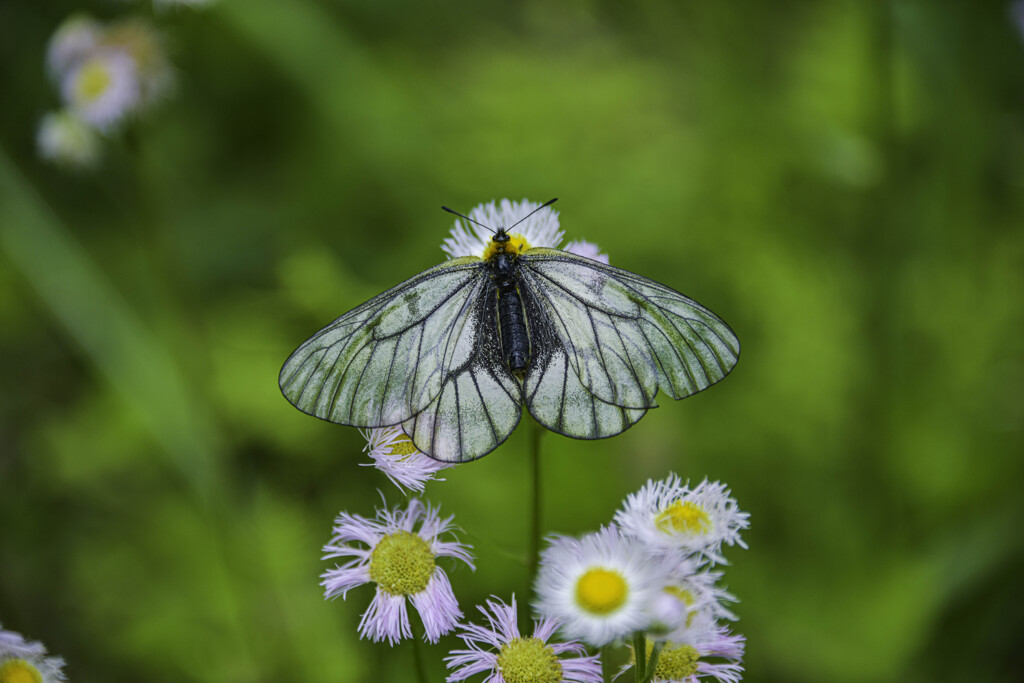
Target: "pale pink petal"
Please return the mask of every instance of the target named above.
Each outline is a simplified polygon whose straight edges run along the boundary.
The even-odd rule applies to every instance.
[[[454,629],[462,615],[448,579],[444,571],[437,568],[424,590],[410,597],[420,616],[425,630],[425,640],[435,644],[440,637]]]
[[[398,643],[402,638],[410,638],[412,634],[407,612],[406,602],[404,596],[394,596],[378,588],[370,605],[362,616],[359,626],[360,637],[371,639],[374,643],[387,639],[392,646]]]
[[[337,567],[333,570],[329,570],[320,576],[324,580],[320,583],[324,588],[326,598],[335,598],[340,594],[344,600],[347,592],[353,588],[364,584],[370,581],[368,566],[364,564],[360,565]]]
[[[568,683],[600,683],[603,679],[601,661],[598,655],[574,658],[560,659],[564,681]]]
[[[477,674],[497,669],[497,658],[495,654],[474,649],[472,650],[456,650],[451,652],[450,656],[445,657],[446,666],[450,669],[456,669],[446,678],[448,682],[459,681]]]
[[[697,666],[698,674],[705,676],[713,676],[723,683],[738,683],[742,678],[743,667],[735,663],[720,663],[714,664],[703,662],[699,662]]]
[[[488,622],[486,626],[474,624],[461,624],[459,636],[469,649],[452,651],[445,661],[448,669],[456,669],[447,680],[451,682],[463,680],[473,674],[491,671],[491,676],[486,681],[504,681],[497,666],[497,652],[482,649],[481,644],[499,652],[503,646],[522,637],[517,622],[516,602],[514,595],[509,606],[496,597],[477,607]],[[570,683],[601,683],[603,679],[599,656],[583,656],[571,658],[559,658],[563,674],[563,681]],[[533,637],[546,642],[558,625],[552,620],[544,619],[534,622],[535,630]],[[548,644],[556,655],[567,654],[585,655],[586,649],[579,642]]]

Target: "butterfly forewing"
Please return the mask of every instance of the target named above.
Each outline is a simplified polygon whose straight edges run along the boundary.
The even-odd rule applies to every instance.
[[[534,293],[540,309],[551,323],[552,330],[567,353],[568,364],[586,390],[605,403],[632,409],[646,409],[654,406],[654,396],[659,388],[677,400],[702,390],[723,378],[738,361],[739,343],[731,329],[703,306],[670,288],[636,274],[554,249],[533,249],[523,255],[521,270],[524,286]],[[538,366],[532,366],[526,379],[529,387],[532,373],[541,371]]]
[[[329,421],[361,427],[377,427],[398,424],[426,408],[440,394],[442,385],[454,368],[464,367],[476,352],[474,319],[468,313],[479,300],[489,278],[479,259],[468,257],[443,263],[395,287],[338,318],[299,347],[284,364],[279,379],[283,394],[300,410]]]

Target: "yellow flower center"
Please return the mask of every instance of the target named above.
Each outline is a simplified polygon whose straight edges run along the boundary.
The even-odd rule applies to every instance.
[[[0,661],[0,683],[42,683],[42,677],[37,668],[25,660],[18,658],[12,658]]]
[[[410,438],[406,435],[403,434],[393,440],[390,446],[390,455],[395,456],[407,456],[417,452],[417,450]]]
[[[619,572],[601,568],[593,568],[585,572],[578,580],[576,586],[576,601],[581,608],[589,612],[600,615],[605,615],[616,611],[626,602],[629,592],[627,583]]]
[[[94,59],[86,63],[80,70],[75,88],[78,98],[85,102],[90,102],[100,97],[110,85],[112,80],[108,69],[102,61]]]
[[[425,589],[435,569],[435,559],[428,543],[416,534],[402,530],[388,535],[381,539],[371,553],[369,572],[371,579],[382,589],[392,595],[414,595]]]
[[[667,534],[680,533],[695,535],[704,534],[711,530],[712,522],[706,511],[698,505],[688,501],[684,502],[677,500],[656,516],[655,521],[657,528]]]
[[[482,259],[487,260],[495,256],[499,253],[506,253],[517,256],[532,247],[522,235],[516,234],[511,236],[507,242],[498,242],[493,239],[489,242],[483,254]]]
[[[685,680],[696,673],[700,654],[691,645],[682,645],[678,647],[664,647],[659,655],[652,681],[680,681]],[[653,647],[653,643],[648,643],[647,648],[649,660]]]
[[[508,683],[559,683],[563,680],[561,664],[552,647],[535,637],[517,638],[501,646],[497,660],[497,665],[502,677]]]

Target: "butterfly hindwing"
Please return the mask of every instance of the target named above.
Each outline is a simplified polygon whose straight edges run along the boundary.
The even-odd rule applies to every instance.
[[[553,431],[578,439],[593,439],[614,436],[628,429],[646,413],[646,409],[625,408],[602,401],[586,390],[569,364],[565,349],[559,346],[552,349],[542,358],[538,358],[538,372],[528,373],[525,385],[526,403],[531,414],[540,424]]]
[[[441,391],[425,409],[403,423],[403,429],[418,449],[436,459],[448,462],[464,462],[478,458],[490,452],[507,439],[519,423],[522,411],[522,386],[505,364],[498,334],[496,308],[497,296],[493,285],[487,283],[482,294],[467,315],[476,350],[461,367],[452,367],[442,383]]]
[[[377,427],[395,425],[424,410],[439,395],[454,368],[464,368],[477,352],[475,328],[467,327],[473,317],[467,314],[480,300],[489,279],[478,258],[468,257],[449,261],[417,275],[343,315],[300,346],[283,365],[279,379],[281,389],[290,402],[304,412],[332,422],[361,427]]]
[[[672,289],[645,277],[555,249],[532,249],[522,256],[521,272],[524,285],[536,294],[538,305],[550,321],[552,330],[567,353],[567,362],[585,389],[603,402],[631,409],[645,409],[655,406],[654,397],[659,388],[677,400],[698,392],[721,380],[738,361],[739,343],[731,329],[708,309]]]

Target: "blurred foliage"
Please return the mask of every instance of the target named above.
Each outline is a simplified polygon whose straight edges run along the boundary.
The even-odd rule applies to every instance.
[[[159,12],[139,3],[8,0],[0,5],[0,491],[0,620],[66,657],[72,681],[408,681],[412,652],[358,641],[355,628],[369,589],[326,604],[317,583],[332,518],[341,509],[368,515],[391,484],[363,462],[359,432],[310,419],[287,405],[275,385],[280,362],[308,335],[358,302],[443,259],[439,244],[451,222],[438,205],[466,208],[493,198],[555,197],[567,237],[595,240],[619,264],[689,293],[728,320],[744,342],[743,360],[728,381],[691,400],[661,407],[619,438],[587,443],[549,435],[544,442],[546,529],[576,534],[607,522],[625,494],[669,472],[725,480],[752,518],[748,551],[732,551],[728,578],[748,641],[748,681],[1016,681],[1024,677],[1022,501],[1024,396],[1024,45],[1005,2],[932,3],[925,0],[741,3],[607,1],[472,3],[223,0],[206,9]],[[34,156],[35,126],[59,102],[42,63],[47,39],[65,16],[84,7],[103,18],[139,12],[161,25],[179,73],[175,98],[109,143],[101,170],[74,175],[45,165]],[[493,455],[449,472],[426,492],[459,522],[479,555],[477,572],[455,571],[453,581],[465,610],[489,595],[524,594],[528,476],[525,429]],[[427,651],[438,680],[451,637]]]

